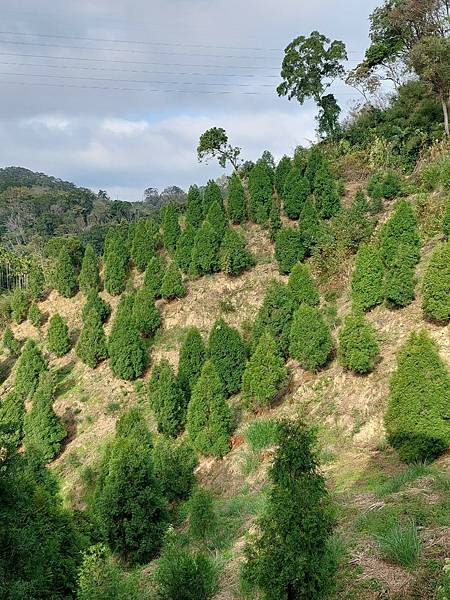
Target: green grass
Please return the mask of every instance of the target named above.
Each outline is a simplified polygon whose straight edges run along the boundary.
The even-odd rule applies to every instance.
[[[244,434],[245,440],[253,451],[257,452],[271,446],[275,445],[277,436],[278,426],[275,420],[257,420],[248,426]]]
[[[385,496],[399,491],[402,487],[418,478],[432,473],[431,467],[425,463],[417,463],[409,465],[406,469],[391,477],[379,486],[377,493],[380,496]]]
[[[377,536],[376,540],[379,546],[381,552],[384,557],[404,567],[411,568],[416,564],[421,551],[421,540],[415,523],[412,520],[409,524],[402,526],[398,524],[388,526],[383,533]]]

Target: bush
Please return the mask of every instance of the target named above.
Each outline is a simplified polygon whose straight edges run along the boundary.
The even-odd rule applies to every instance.
[[[142,336],[149,337],[153,337],[161,324],[161,316],[160,312],[156,306],[153,295],[144,287],[137,291],[135,297],[133,305],[133,317],[136,325]]]
[[[372,325],[367,322],[362,313],[354,312],[345,317],[343,326],[338,337],[339,341],[338,356],[340,362],[342,366],[357,373],[366,373],[373,370],[377,359],[379,355],[379,347],[376,333]]]
[[[154,256],[155,248],[155,244],[150,233],[146,219],[141,218],[135,223],[134,234],[131,249],[131,258],[135,266],[139,272],[144,272],[150,259]]]
[[[212,362],[206,361],[202,369],[201,375],[193,387],[190,401],[188,406],[186,426],[189,438],[194,449],[206,455],[221,457],[229,451],[230,447],[229,437],[232,430],[231,412],[225,400],[222,383]]]
[[[47,347],[49,351],[59,357],[63,356],[69,352],[71,345],[68,326],[63,318],[59,314],[55,314],[50,318],[47,333]]]
[[[288,175],[286,179],[283,194],[283,205],[285,213],[291,219],[299,219],[303,206],[311,191],[309,181],[294,167]]]
[[[108,319],[111,313],[111,306],[104,300],[99,296],[98,292],[92,290],[88,293],[86,302],[83,307],[82,312],[82,319],[84,323],[87,317],[91,310],[95,310],[98,314],[100,318],[101,323],[105,323]]]
[[[302,368],[309,371],[316,371],[326,363],[333,348],[333,342],[329,328],[325,322],[318,308],[303,304],[298,308],[294,314],[291,328],[289,352],[292,357],[297,360]]]
[[[143,286],[146,290],[152,294],[154,298],[160,298],[165,267],[163,260],[159,256],[155,256],[150,259],[145,272]]]
[[[213,363],[222,382],[225,393],[229,396],[239,391],[241,386],[241,381],[247,359],[247,348],[240,335],[238,330],[228,325],[223,319],[219,319],[214,323],[209,337],[208,346],[208,355]]]
[[[56,264],[54,280],[56,290],[65,298],[70,298],[74,296],[77,290],[77,278],[75,268],[70,254],[66,246],[63,246],[61,250]]]
[[[272,179],[269,166],[263,161],[259,159],[250,172],[248,179],[248,187],[250,195],[250,199],[249,212],[251,220],[259,224],[265,224],[268,219],[270,211],[272,198]]]
[[[98,261],[92,245],[88,244],[86,247],[81,268],[79,279],[79,285],[80,289],[85,296],[88,296],[91,291],[98,292],[101,286]]]
[[[244,436],[245,440],[250,447],[252,451],[257,452],[263,450],[276,444],[278,437],[278,424],[275,420],[257,420],[250,424],[245,431]]]
[[[176,208],[173,204],[169,204],[164,207],[162,226],[164,246],[167,251],[171,254],[175,252],[178,239],[180,237],[181,231],[178,219],[178,213]]]
[[[229,219],[236,224],[241,224],[247,220],[247,210],[245,193],[244,188],[239,177],[236,173],[233,173],[229,179],[228,188],[228,193],[227,206]]]
[[[406,526],[402,526],[398,524],[394,524],[389,527],[381,534],[377,536],[377,542],[384,557],[393,562],[407,568],[412,568],[416,563],[421,550],[421,542],[416,525],[412,521]]]
[[[33,394],[38,384],[40,373],[47,369],[47,363],[33,340],[27,340],[17,361],[15,372],[15,390],[22,398],[26,399]]]
[[[43,271],[40,265],[33,262],[30,267],[28,275],[27,286],[27,293],[31,300],[36,301],[40,300],[43,294],[45,286],[45,280]]]
[[[43,315],[39,308],[35,302],[33,302],[30,306],[28,312],[28,319],[32,325],[39,329],[42,324],[43,320]]]
[[[200,376],[202,368],[206,358],[206,351],[204,343],[199,330],[195,326],[188,329],[180,348],[178,370],[178,381],[188,401],[189,400],[192,389]]]
[[[303,303],[313,306],[317,306],[320,302],[320,296],[307,265],[298,262],[291,271],[288,282],[288,287],[294,301],[298,306]]]
[[[324,163],[325,159],[323,154],[318,146],[314,145],[305,155],[304,152],[299,152],[294,158],[294,162],[302,165],[306,162],[304,169],[304,173],[310,184],[312,190],[314,190],[314,186],[317,173]]]
[[[204,275],[218,271],[219,267],[218,263],[220,242],[217,238],[213,227],[206,219],[197,232],[192,254],[192,267],[194,271],[200,275]]]
[[[384,274],[383,265],[376,249],[370,246],[364,245],[358,251],[356,256],[354,269],[351,282],[352,299],[355,306],[365,311],[381,303],[383,299],[383,280]]]
[[[369,195],[373,200],[392,199],[400,194],[402,187],[401,180],[395,173],[388,173],[384,174],[379,172],[373,175],[369,180],[367,189]]]
[[[278,263],[280,273],[285,274],[289,274],[294,265],[305,257],[305,249],[300,238],[300,233],[298,228],[284,227],[277,233],[275,244],[275,257]]]
[[[220,248],[219,257],[219,265],[221,270],[227,275],[234,276],[240,275],[244,271],[255,265],[254,258],[246,248],[244,239],[233,229],[227,229],[224,234]]]
[[[185,398],[174,372],[169,362],[164,358],[154,367],[149,386],[149,393],[150,405],[155,415],[158,431],[159,432],[172,437],[176,437],[181,431],[186,421],[186,405]]]
[[[275,170],[275,174],[274,181],[276,191],[279,199],[283,201],[283,194],[285,187],[286,180],[292,169],[292,162],[290,158],[285,155],[281,159],[277,165]]]
[[[379,236],[379,254],[385,265],[390,266],[394,260],[400,244],[409,249],[405,256],[411,265],[415,265],[419,260],[420,256],[420,239],[417,230],[417,219],[409,202],[405,200],[401,200],[396,205],[393,214],[381,229]]]
[[[186,218],[187,224],[191,225],[195,229],[199,227],[203,220],[203,207],[201,194],[199,189],[196,185],[192,185],[188,191],[186,211]]]
[[[192,252],[195,241],[196,231],[189,223],[186,228],[182,233],[178,240],[175,255],[175,261],[177,265],[184,273],[188,273],[189,271],[192,260]]]
[[[217,518],[214,509],[213,499],[209,491],[201,487],[197,487],[193,492],[189,504],[189,533],[191,538],[197,541],[206,542],[212,538],[216,532],[217,528]]]
[[[161,484],[163,493],[169,502],[178,502],[183,500],[187,500],[195,484],[196,479],[194,471],[198,464],[198,460],[192,450],[185,441],[172,441],[161,435],[155,443],[153,451],[153,459],[155,474]]]
[[[440,322],[445,323],[450,320],[450,241],[437,246],[434,251],[424,274],[422,286],[422,308],[426,316],[430,319]]]
[[[450,395],[450,376],[446,366],[439,355],[436,345],[424,330],[419,333],[413,332],[397,356],[397,368],[390,380],[390,391],[387,411],[385,415],[385,423],[389,442],[397,451],[404,462],[430,461],[446,450],[450,442],[450,422],[448,418],[448,399]]]
[[[393,261],[386,271],[384,281],[384,295],[386,300],[392,305],[398,307],[403,307],[408,305],[414,300],[415,294],[415,267],[411,264],[410,255],[410,248],[400,243]]]
[[[0,403],[0,424],[3,429],[2,434],[2,443],[4,439],[6,430],[7,441],[14,447],[18,446],[22,437],[23,428],[25,413],[25,405],[23,397],[13,389],[6,393]]]
[[[100,362],[108,357],[107,343],[105,334],[103,329],[101,317],[95,308],[91,308],[90,312],[84,315],[84,324],[77,342],[75,349],[76,354],[81,361],[91,368],[95,368]]]
[[[20,288],[16,287],[13,291],[10,298],[10,303],[12,314],[13,319],[18,325],[25,320],[27,316],[29,307],[29,301],[28,297],[24,291]]]
[[[322,228],[320,218],[313,199],[310,197],[305,202],[299,219],[298,228],[300,241],[300,245],[304,248],[305,256],[310,256],[312,253],[314,248],[320,240]]]
[[[19,356],[20,352],[20,343],[16,339],[12,331],[9,327],[6,327],[4,331],[2,341],[4,346],[9,352],[10,356],[15,357]]]
[[[162,297],[167,300],[171,300],[177,298],[183,298],[186,294],[186,288],[183,282],[182,275],[180,271],[173,261],[168,267],[163,277],[161,292]]]
[[[336,183],[330,170],[327,164],[324,162],[317,170],[314,180],[314,196],[317,209],[321,217],[325,219],[329,219],[338,213],[340,209],[340,200]]]
[[[134,298],[130,295],[124,295],[120,300],[112,327],[108,342],[108,351],[110,358],[110,364],[113,374],[120,379],[129,380],[133,380],[140,376],[144,372],[147,362],[147,355],[137,327],[132,314],[133,310]]]
[[[242,396],[244,400],[255,408],[268,406],[276,397],[278,393],[287,382],[288,374],[284,361],[277,348],[275,341],[267,331],[261,336],[254,352],[250,358],[242,377]]]

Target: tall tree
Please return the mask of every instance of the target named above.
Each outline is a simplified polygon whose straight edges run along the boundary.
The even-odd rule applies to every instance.
[[[292,169],[292,161],[288,156],[284,155],[278,163],[275,170],[275,174],[274,181],[275,187],[279,200],[284,201],[284,195],[285,183],[288,176]]]
[[[181,345],[179,355],[178,378],[181,387],[188,401],[189,401],[192,389],[199,377],[206,358],[206,349],[200,332],[196,326],[189,328]]]
[[[315,307],[310,306],[306,304],[302,304],[294,314],[291,328],[289,352],[292,357],[297,360],[302,368],[309,371],[316,371],[326,363],[333,347],[333,342],[329,328],[320,311]]]
[[[106,337],[103,328],[101,317],[98,311],[93,306],[85,316],[83,326],[75,348],[76,354],[81,361],[91,368],[95,368],[99,362],[107,358],[108,354]]]
[[[154,241],[149,234],[149,230],[146,219],[139,219],[135,226],[133,239],[131,249],[131,258],[135,266],[139,272],[143,272],[152,256],[154,255]]]
[[[197,153],[199,162],[213,158],[217,158],[221,167],[225,168],[227,162],[229,162],[237,173],[240,163],[239,157],[242,150],[238,147],[232,147],[229,143],[227,134],[223,128],[213,127],[204,132],[200,137],[199,143],[197,149]]]
[[[38,384],[40,373],[47,369],[47,362],[42,355],[34,340],[29,339],[23,347],[22,352],[16,363],[15,370],[15,390],[25,399],[29,398],[34,392]]]
[[[219,253],[219,264],[221,271],[230,276],[236,276],[240,274],[251,267],[255,265],[255,259],[247,249],[244,238],[238,232],[228,227],[223,236]]]
[[[165,268],[164,262],[162,258],[158,256],[154,256],[149,262],[145,272],[143,286],[152,294],[154,298],[161,298],[161,292],[162,284]]]
[[[381,303],[383,299],[383,282],[384,272],[383,265],[376,249],[370,246],[366,245],[360,248],[356,256],[354,269],[351,282],[352,298],[354,305],[365,311]]]
[[[282,195],[283,199],[283,204],[284,210],[289,218],[298,220],[305,202],[310,193],[310,185],[308,179],[304,177],[298,169],[293,168],[287,176],[285,180],[284,190]]]
[[[181,235],[181,231],[178,218],[178,213],[176,208],[173,204],[169,204],[164,209],[162,229],[163,229],[163,234],[164,246],[167,251],[172,254],[175,252],[178,239]]]
[[[200,228],[198,229],[192,253],[192,268],[194,272],[200,275],[204,275],[218,271],[219,267],[219,251],[220,243],[213,227],[206,219]]]
[[[70,299],[77,291],[77,278],[75,268],[67,246],[63,246],[59,254],[55,270],[54,280],[57,291],[63,296]]]
[[[189,223],[182,233],[178,240],[174,259],[179,268],[185,273],[188,273],[192,262],[192,252],[195,241],[196,233],[196,229],[191,225]]]
[[[422,285],[422,309],[428,318],[440,322],[445,323],[450,320],[450,241],[437,246],[432,255],[424,275]]]
[[[100,278],[98,261],[92,245],[88,244],[86,247],[79,277],[79,288],[86,297],[91,291],[98,292],[100,289],[101,283]]]
[[[199,189],[197,185],[192,185],[189,189],[187,199],[186,216],[186,220],[189,225],[196,229],[200,226],[203,219],[203,210],[202,197]]]
[[[241,381],[247,358],[247,350],[246,345],[242,339],[238,330],[228,325],[223,319],[219,319],[214,324],[210,333],[208,344],[208,356],[213,363],[222,382],[225,392],[228,396],[238,392],[241,386]]]
[[[66,322],[57,312],[50,318],[47,333],[47,349],[58,357],[64,356],[70,350],[71,344],[68,327]]]
[[[182,391],[176,376],[169,362],[165,358],[154,367],[149,387],[149,394],[150,404],[155,415],[158,431],[168,436],[175,437],[181,432],[186,420],[186,406],[185,397]]]
[[[272,180],[273,176],[272,172],[266,161],[259,159],[251,171],[248,178],[248,187],[250,195],[249,214],[250,218],[256,223],[261,224],[265,224],[269,217],[271,207],[273,188]]]
[[[228,187],[227,209],[229,218],[233,223],[238,224],[245,222],[247,218],[247,211],[245,191],[241,181],[237,174],[233,173],[229,180]]]

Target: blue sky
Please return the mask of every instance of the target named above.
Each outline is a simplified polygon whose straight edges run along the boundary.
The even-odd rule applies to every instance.
[[[201,184],[224,173],[216,164],[204,165],[197,162],[195,150],[200,133],[212,125],[225,127],[233,144],[242,147],[244,158],[255,159],[267,148],[278,158],[315,138],[315,107],[281,99],[275,93],[284,47],[296,36],[318,30],[331,38],[346,41],[351,67],[362,57],[367,41],[369,14],[379,2],[354,0],[336,1],[268,0],[123,0],[69,0],[59,3],[49,0],[18,0],[3,10],[0,31],[0,166],[21,165],[96,189],[106,189],[114,199],[139,200],[145,187],[188,186],[192,183]],[[339,82],[335,92],[344,110],[348,110],[359,95]]]

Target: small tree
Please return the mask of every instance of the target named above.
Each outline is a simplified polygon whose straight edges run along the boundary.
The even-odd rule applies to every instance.
[[[278,232],[275,243],[275,255],[279,268],[281,274],[289,274],[291,270],[296,263],[304,258],[305,250],[302,244],[298,228],[284,227]]]
[[[423,278],[422,289],[422,308],[426,316],[430,319],[440,322],[445,323],[450,320],[450,242],[436,246]]]
[[[219,319],[214,324],[209,337],[208,344],[208,356],[213,363],[222,382],[225,393],[229,396],[239,391],[241,386],[241,381],[247,359],[247,348],[240,335],[238,330],[228,325],[223,319]]]
[[[222,194],[220,188],[215,181],[209,180],[206,185],[203,191],[203,217],[206,218],[210,208],[212,204],[216,202],[220,205],[223,205],[223,201]]]
[[[172,437],[176,437],[181,432],[186,420],[186,407],[185,398],[174,372],[169,362],[165,358],[154,367],[149,387],[149,392],[150,404],[155,415],[158,429],[159,432]]]
[[[276,344],[272,336],[267,331],[260,338],[255,350],[246,367],[242,377],[242,396],[244,400],[255,408],[264,407],[268,406],[276,397],[279,392],[286,383],[288,378],[288,373],[284,363],[283,357],[279,354]]]
[[[198,461],[193,451],[185,441],[173,441],[164,436],[159,436],[154,446],[153,453],[153,459],[155,474],[161,484],[163,493],[169,502],[176,502],[187,500],[195,484],[196,480],[194,470],[198,466]]]
[[[66,321],[57,313],[50,318],[47,333],[47,349],[58,357],[64,356],[70,350],[71,344],[68,327]]]
[[[43,271],[40,265],[34,262],[33,262],[30,267],[28,275],[27,288],[27,293],[31,300],[36,301],[40,300],[43,294],[45,286],[45,280]]]
[[[324,162],[319,168],[316,173],[314,181],[314,193],[317,210],[322,218],[327,219],[332,217],[338,213],[340,209],[340,201],[335,180],[326,162]]]
[[[283,194],[283,204],[286,215],[291,219],[299,219],[303,206],[311,191],[309,182],[306,178],[302,176],[298,169],[294,167],[288,175],[286,179]]]
[[[301,367],[309,371],[316,371],[326,363],[333,347],[333,342],[329,328],[318,309],[305,304],[302,304],[294,314],[291,330],[289,351],[291,356],[298,361]]]
[[[2,440],[6,437],[8,442],[14,447],[18,446],[22,437],[23,426],[25,413],[25,406],[23,397],[13,389],[6,393],[0,403],[0,423],[6,430],[6,434],[2,430]]]
[[[284,194],[286,180],[292,168],[292,161],[288,156],[284,155],[276,166],[274,179],[275,187],[279,200],[284,200],[283,192]]]
[[[176,207],[172,204],[168,204],[164,209],[162,226],[163,232],[164,247],[168,252],[172,254],[175,252],[178,239],[181,235],[181,231],[178,219],[178,213]]]
[[[447,367],[439,355],[437,347],[425,330],[418,333],[413,332],[397,356],[397,368],[390,381],[390,391],[385,421],[389,442],[398,452],[401,459],[406,462],[426,461],[432,460],[447,449],[450,442],[450,422],[448,418],[448,400],[450,396],[450,377]]]
[[[144,272],[149,260],[151,259],[154,254],[154,240],[149,235],[149,229],[146,219],[139,219],[136,224],[135,227],[133,240],[131,248],[131,258],[135,266],[139,272]]]
[[[249,215],[253,222],[260,224],[265,224],[268,220],[271,207],[273,187],[272,184],[272,174],[270,168],[265,161],[260,159],[250,172],[248,179],[248,187],[250,195]]]
[[[225,232],[228,226],[228,221],[223,204],[223,202],[214,201],[210,206],[206,218],[213,228],[219,244],[222,239]]]
[[[293,268],[289,276],[288,286],[294,301],[298,306],[303,303],[313,306],[317,306],[320,302],[320,296],[310,272],[308,266],[302,263],[297,263]]]
[[[107,358],[108,354],[106,337],[103,329],[101,317],[95,308],[92,308],[84,317],[84,324],[76,345],[75,351],[79,359],[88,366],[93,369],[103,360]]]
[[[312,197],[309,197],[305,202],[299,219],[298,228],[301,246],[305,249],[305,256],[310,256],[312,253],[314,248],[320,240],[322,229],[319,215],[314,201]]]
[[[239,176],[235,173],[233,173],[230,178],[228,184],[228,192],[227,207],[229,219],[236,224],[241,224],[247,220],[247,211],[245,191]]]
[[[92,291],[97,292],[100,290],[101,284],[99,273],[98,261],[91,243],[86,246],[79,278],[79,286],[84,295],[87,296]]]
[[[10,302],[13,320],[18,324],[19,324],[25,320],[27,316],[29,307],[29,300],[27,295],[20,287],[15,287],[11,295]]]
[[[59,254],[56,266],[54,281],[57,290],[64,298],[70,298],[74,296],[77,290],[77,280],[75,268],[67,246],[63,246]]]
[[[365,311],[381,303],[383,299],[383,280],[384,274],[383,265],[376,249],[370,246],[364,245],[358,251],[355,261],[355,265],[351,281],[352,299],[355,306],[360,308]]]
[[[187,199],[186,214],[186,218],[187,224],[192,226],[196,230],[201,224],[203,220],[203,208],[202,197],[199,189],[195,184],[189,188]]]
[[[363,374],[373,370],[377,359],[379,355],[379,347],[376,333],[374,328],[366,320],[362,312],[353,312],[345,317],[343,326],[338,337],[339,343],[338,354],[339,360],[342,366],[355,372]]]
[[[40,373],[47,369],[47,363],[33,340],[29,339],[25,344],[21,354],[16,363],[15,378],[15,389],[25,400],[33,394],[38,384]]]
[[[197,487],[193,492],[189,502],[189,533],[191,538],[197,541],[205,543],[209,541],[217,531],[217,516],[214,510],[214,504],[212,495],[209,491],[201,487]]]
[[[161,314],[155,304],[153,295],[144,287],[137,291],[134,301],[133,308],[133,316],[136,325],[142,336],[149,337],[153,337],[161,324]]]
[[[86,302],[83,307],[82,312],[82,318],[84,323],[86,319],[91,310],[94,309],[98,314],[102,323],[106,322],[109,317],[111,313],[111,306],[104,300],[99,296],[98,292],[92,290],[88,293]]]
[[[178,266],[184,273],[188,273],[192,262],[192,252],[195,241],[196,231],[189,223],[181,235],[178,240],[175,255],[175,261]]]
[[[39,329],[42,324],[43,320],[43,315],[39,308],[35,302],[33,302],[30,306],[28,312],[28,318],[32,325]]]
[[[120,379],[129,380],[137,379],[143,373],[147,363],[147,355],[132,313],[133,313],[134,298],[130,295],[123,295],[119,304],[108,341],[108,351],[110,358],[110,364],[113,374]]]
[[[220,242],[217,238],[213,227],[206,219],[203,223],[197,233],[192,254],[192,267],[195,272],[201,275],[212,273],[217,271],[219,267],[218,260]]]
[[[199,330],[195,327],[191,327],[187,332],[180,349],[179,355],[178,376],[178,380],[187,400],[190,400],[191,391],[200,376],[202,368],[206,358],[206,351],[204,343]]]
[[[177,298],[183,298],[186,294],[186,288],[183,282],[182,275],[174,261],[168,267],[163,277],[161,292],[162,297],[167,300],[171,300]]]
[[[395,256],[389,267],[386,269],[384,281],[384,295],[386,300],[392,305],[398,307],[403,307],[408,305],[414,300],[415,294],[415,268],[410,259],[410,247],[400,244],[398,248]]]
[[[271,243],[275,242],[278,233],[282,227],[281,217],[280,210],[278,203],[273,199],[269,216],[269,235]]]
[[[4,331],[2,341],[4,346],[8,351],[11,357],[15,357],[19,356],[20,352],[20,344],[14,335],[10,327],[6,327]]]
[[[110,295],[119,295],[124,291],[128,274],[128,262],[125,262],[122,257],[114,252],[109,252],[105,260],[104,281],[105,288]]]
[[[228,228],[224,233],[219,253],[219,264],[220,268],[226,275],[235,276],[239,275],[244,271],[255,265],[255,260],[246,247],[245,241],[237,231]]]
[[[420,255],[420,239],[417,230],[417,219],[410,203],[405,200],[400,200],[396,205],[393,214],[381,229],[379,236],[379,254],[385,265],[389,267],[395,259],[396,254],[400,245],[409,248],[409,253],[405,253],[404,258],[408,259],[410,264],[414,265],[419,261]]]
[[[156,298],[161,298],[161,290],[165,267],[163,260],[158,256],[154,256],[149,262],[145,272],[143,286]]]
[[[229,451],[230,447],[229,437],[232,430],[231,412],[225,400],[222,383],[212,362],[207,360],[204,365],[200,376],[193,388],[188,408],[186,425],[189,438],[194,449],[203,454],[221,457]]]

